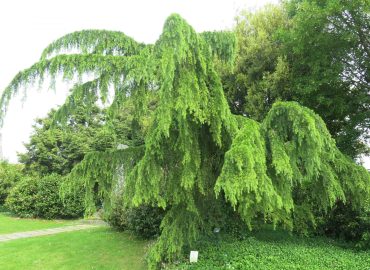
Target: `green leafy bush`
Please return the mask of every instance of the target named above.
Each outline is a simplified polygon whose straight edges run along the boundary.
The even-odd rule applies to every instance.
[[[147,239],[153,238],[159,236],[160,232],[160,225],[164,215],[165,211],[162,209],[157,207],[153,207],[145,205],[138,207],[131,208],[125,207],[120,203],[114,203],[110,212],[107,217],[107,221],[114,227],[120,230],[129,230],[138,236]]]
[[[22,177],[22,166],[17,164],[9,164],[8,162],[4,161],[0,163],[0,205],[3,205],[12,187],[18,182],[19,182]]]
[[[330,211],[328,215],[324,217],[319,225],[319,232],[328,236],[342,239],[358,243],[358,246],[363,248],[370,247],[370,211],[365,209],[358,210],[354,210],[351,204],[344,204],[340,201],[336,203],[334,208]]]
[[[359,249],[370,250],[370,230],[369,230],[365,232],[364,232],[361,237],[360,241],[356,244],[356,247],[361,248]]]
[[[5,206],[12,212],[16,214],[21,217],[35,217],[37,212],[36,206],[38,189],[37,183],[34,178],[30,177],[26,177],[16,184],[11,190],[5,202]]]
[[[127,228],[132,231],[136,234],[144,238],[149,238],[158,237],[160,234],[160,225],[164,215],[164,210],[160,208],[156,207],[146,206],[148,205],[143,205],[138,207],[126,209],[126,219],[128,227]]]
[[[63,179],[60,175],[52,174],[41,178],[27,178],[18,183],[11,191],[6,201],[6,205],[9,209],[9,210],[22,217],[37,217],[49,219],[60,218],[75,218],[81,216],[84,212],[82,192],[78,193],[75,197],[74,194],[66,194],[63,201],[62,200],[59,194],[59,190]]]
[[[122,202],[117,198],[120,196],[113,196],[112,201],[112,206],[110,210],[106,213],[105,214],[105,218],[108,223],[112,226],[119,230],[125,231],[128,227],[126,217],[126,208],[124,207]]]
[[[58,217],[60,215],[61,209],[63,206],[58,193],[59,187],[58,176],[54,174],[47,176],[42,178],[37,181],[38,186],[38,190],[36,204],[36,216],[45,218],[50,219]]]
[[[82,216],[84,208],[83,207],[83,199],[81,195],[73,196],[73,194],[68,194],[65,196],[63,202],[59,194],[60,186],[63,180],[61,176],[56,174],[52,174],[41,178],[38,182],[38,196],[36,204],[37,214],[35,214],[39,217],[50,219],[57,218],[73,218],[77,217]]]

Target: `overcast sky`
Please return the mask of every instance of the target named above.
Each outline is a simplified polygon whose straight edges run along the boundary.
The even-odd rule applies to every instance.
[[[165,19],[172,13],[177,12],[188,21],[197,31],[229,29],[233,26],[235,16],[242,8],[255,9],[267,3],[275,3],[279,0],[134,0],[130,1],[122,0],[87,1],[69,0],[58,1],[34,0],[12,0],[0,2],[0,90],[4,89],[17,72],[30,66],[38,60],[43,49],[54,40],[68,33],[84,29],[104,29],[121,31],[140,42],[153,43],[160,35]],[[69,86],[58,82],[56,93],[46,90],[28,89],[27,101],[22,106],[21,97],[12,101],[2,129],[3,156],[11,162],[17,162],[16,152],[24,152],[23,142],[28,141],[34,119],[38,117],[44,117],[50,109],[62,104],[66,97]],[[365,166],[370,168],[370,163]]]

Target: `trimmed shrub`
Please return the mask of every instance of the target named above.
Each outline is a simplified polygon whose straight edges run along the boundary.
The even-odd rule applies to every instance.
[[[20,181],[23,175],[22,174],[22,165],[16,164],[11,164],[5,161],[4,161],[0,163],[0,205],[3,205],[11,189],[16,183]]]
[[[60,177],[58,175],[52,174],[42,178],[37,181],[38,187],[38,191],[37,198],[35,206],[36,210],[36,216],[48,219],[52,219],[61,216],[61,210],[63,207],[63,205],[59,195]]]
[[[83,203],[83,199],[80,194],[80,193],[75,196],[72,194],[67,194],[62,202],[59,192],[61,183],[63,182],[63,178],[57,174],[52,174],[41,178],[38,182],[38,190],[36,206],[37,211],[36,216],[48,219],[61,218],[74,218],[82,216],[84,210]]]
[[[74,218],[82,216],[84,211],[83,192],[79,192],[75,197],[74,194],[66,194],[63,202],[59,194],[59,190],[63,180],[62,176],[56,174],[52,174],[39,179],[35,178],[27,178],[18,183],[11,191],[6,201],[6,205],[9,209],[11,211],[21,217],[38,217],[47,219],[64,218]]]
[[[112,206],[110,210],[104,214],[105,219],[110,225],[119,230],[123,231],[127,229],[128,225],[127,226],[126,212],[126,208],[124,207],[122,202],[117,198],[113,198],[112,202]]]
[[[147,239],[158,237],[160,234],[160,225],[164,216],[165,211],[161,208],[143,205],[138,207],[126,209],[125,214],[127,225],[127,229],[131,230],[137,235]]]
[[[16,214],[21,217],[35,217],[37,212],[36,208],[37,196],[38,190],[37,183],[34,179],[30,177],[26,177],[16,184],[11,190],[5,202],[5,206],[12,212]]]
[[[115,201],[106,219],[112,226],[120,230],[130,230],[136,235],[143,238],[148,239],[154,238],[159,236],[160,232],[160,225],[166,211],[161,208],[143,205],[138,207],[130,208],[124,207],[122,203],[118,201]]]

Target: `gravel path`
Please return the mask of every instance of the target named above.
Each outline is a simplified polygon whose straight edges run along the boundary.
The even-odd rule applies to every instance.
[[[51,235],[66,232],[76,231],[81,230],[99,227],[103,225],[97,224],[81,224],[79,225],[75,225],[56,228],[37,230],[24,232],[20,232],[7,234],[0,235],[0,242],[4,242],[18,239],[34,237],[47,235]]]

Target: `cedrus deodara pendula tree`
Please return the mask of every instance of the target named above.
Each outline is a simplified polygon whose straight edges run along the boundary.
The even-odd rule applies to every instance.
[[[112,116],[125,109],[125,104],[130,103],[137,128],[142,131],[144,144],[122,149],[88,153],[81,163],[74,168],[71,174],[83,181],[87,189],[86,202],[92,208],[94,185],[98,182],[101,195],[105,198],[105,207],[109,209],[109,198],[117,183],[124,175],[123,190],[123,203],[133,206],[145,204],[158,206],[167,210],[161,225],[161,234],[149,255],[149,268],[158,268],[161,262],[176,259],[185,247],[190,247],[199,236],[211,231],[213,226],[219,226],[229,210],[235,211],[248,227],[256,216],[263,216],[265,220],[292,229],[314,221],[315,210],[327,211],[337,200],[348,201],[357,207],[362,207],[369,202],[370,175],[364,168],[355,164],[338,150],[322,119],[312,111],[293,102],[277,102],[261,123],[231,113],[225,98],[220,78],[217,72],[218,68],[232,68],[236,43],[235,37],[230,32],[209,32],[198,34],[179,15],[172,15],[166,21],[161,35],[154,45],[140,44],[119,32],[101,31],[85,31],[69,34],[56,41],[46,48],[39,62],[19,73],[5,90],[1,99],[2,119],[12,96],[16,94],[21,85],[43,79],[46,74],[54,80],[59,73],[66,79],[75,79],[76,83],[64,105],[58,111],[58,120],[67,119],[77,100],[82,100],[88,104],[98,97],[105,102],[111,86],[114,90],[114,97],[108,109]],[[80,54],[61,54],[71,49],[78,50]],[[83,74],[90,74],[91,81],[83,81]]]

